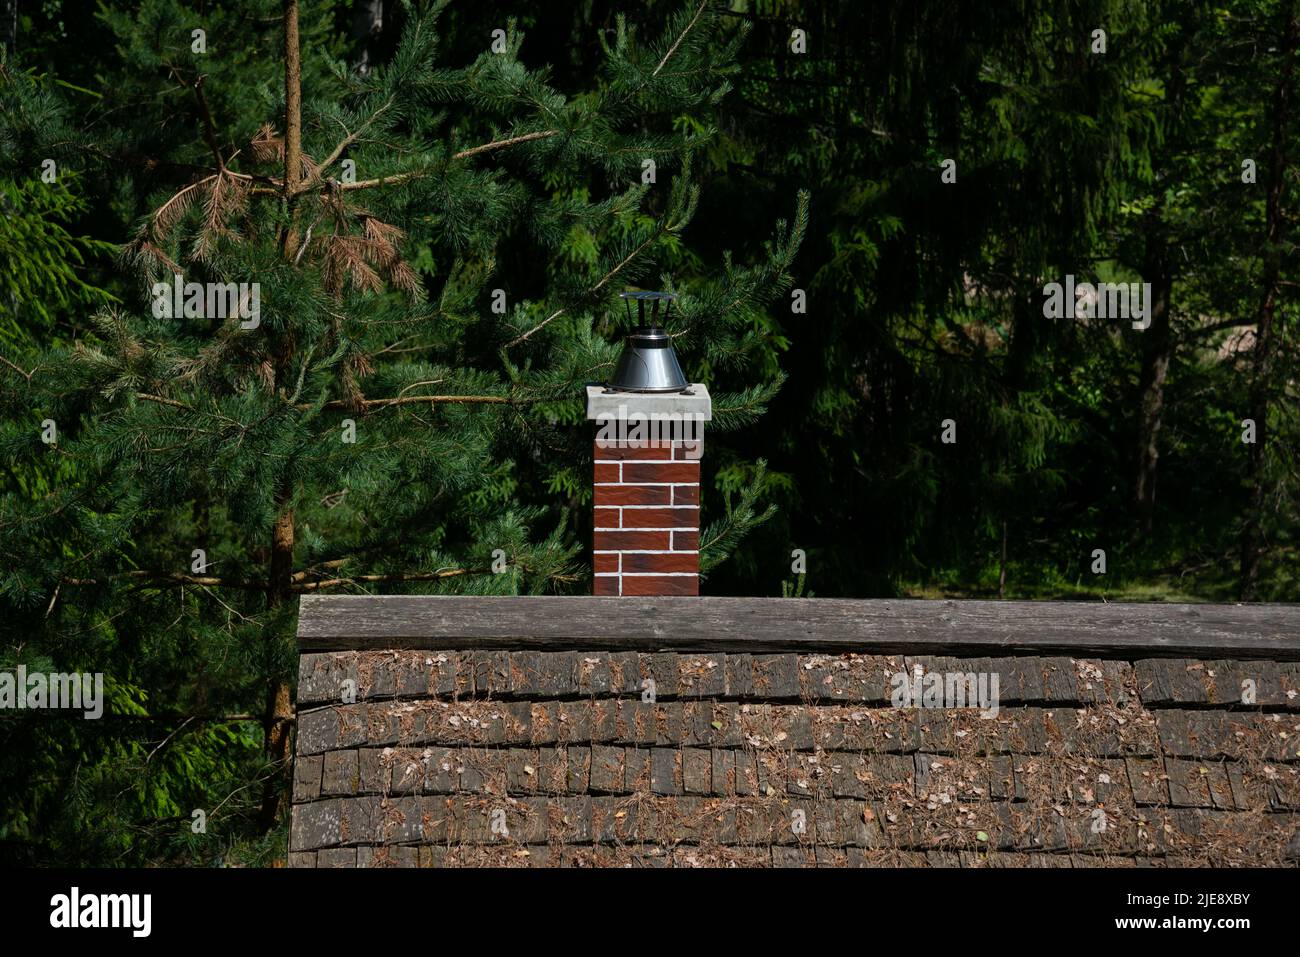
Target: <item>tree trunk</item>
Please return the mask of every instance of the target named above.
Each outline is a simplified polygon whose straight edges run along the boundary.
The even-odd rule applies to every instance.
[[[1152,212],[1147,223],[1142,269],[1143,281],[1151,283],[1150,324],[1142,333],[1142,362],[1139,380],[1139,418],[1131,502],[1135,513],[1134,540],[1149,534],[1153,529],[1159,454],[1159,438],[1163,420],[1164,389],[1173,350],[1171,306],[1173,276],[1170,261],[1170,241],[1164,227],[1166,209],[1160,204]],[[1174,130],[1180,130],[1187,80],[1182,60],[1193,38],[1189,28],[1185,28],[1179,45],[1172,50],[1166,104],[1169,127]]]
[[[1265,468],[1268,433],[1267,419],[1272,389],[1271,360],[1275,345],[1275,321],[1284,229],[1283,195],[1286,171],[1285,147],[1291,102],[1294,61],[1298,33],[1295,6],[1293,0],[1285,7],[1280,76],[1274,91],[1269,183],[1266,204],[1265,264],[1253,356],[1249,409],[1255,424],[1255,442],[1249,446],[1248,474],[1249,490],[1240,543],[1239,594],[1242,601],[1254,600],[1257,594],[1266,481]]]
[[[283,0],[284,26],[285,92],[286,97],[284,195],[290,214],[290,222],[283,237],[283,252],[288,259],[296,257],[298,242],[295,220],[296,192],[300,185],[302,168],[301,135],[301,73],[297,0]],[[265,831],[275,827],[283,810],[285,788],[284,773],[288,766],[290,737],[293,715],[290,683],[281,676],[272,676],[268,681],[264,721],[264,752],[273,769],[265,784],[261,812],[261,823]],[[291,599],[295,530],[291,488],[285,487],[277,495],[278,514],[273,526],[267,598],[267,608],[274,611]],[[290,339],[286,334],[275,348],[275,388],[283,382],[291,359]],[[273,633],[267,640],[277,640]]]
[[[352,27],[352,36],[359,48],[356,70],[363,76],[367,75],[379,59],[377,46],[384,27],[384,0],[355,0]]]
[[[3,16],[5,33],[5,43],[12,59],[16,51],[16,44],[18,21],[18,0],[7,0],[0,12],[0,16]]]
[[[264,717],[264,752],[274,769],[264,788],[261,816],[263,828],[268,831],[275,826],[283,810],[284,796],[284,772],[289,762],[289,745],[293,714],[290,683],[280,677],[273,677],[268,683],[266,706]],[[282,509],[273,527],[269,578],[267,594],[267,607],[273,611],[291,598],[291,588],[295,531],[293,511],[282,501]]]
[[[1139,383],[1140,413],[1135,475],[1132,498],[1141,534],[1149,534],[1153,526],[1159,442],[1164,402],[1164,387],[1172,353],[1170,306],[1172,279],[1168,263],[1168,248],[1164,238],[1156,233],[1154,227],[1148,232],[1143,279],[1151,283],[1150,324],[1143,334],[1143,357]]]
[[[291,260],[295,258],[298,250],[298,237],[296,225],[297,194],[302,177],[301,120],[301,67],[299,37],[298,0],[283,0],[286,116],[285,114],[285,169],[284,173],[285,199],[289,214],[289,225],[285,232],[282,243],[284,255]]]
[[[1002,534],[998,598],[1002,600],[1005,596],[1006,573],[1007,561],[1007,542],[1008,528],[1007,521],[1004,519],[1002,523]]]

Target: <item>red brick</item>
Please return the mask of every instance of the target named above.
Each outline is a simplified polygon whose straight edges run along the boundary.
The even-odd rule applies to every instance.
[[[594,573],[616,572],[620,570],[618,553],[597,552],[593,554],[593,569]]]
[[[672,444],[647,442],[639,445],[618,444],[602,447],[597,441],[592,448],[595,460],[607,460],[670,461],[673,454]]]
[[[629,596],[698,595],[698,577],[694,575],[686,576],[624,576],[622,595]]]
[[[604,464],[598,463],[594,465],[594,483],[602,483],[617,482],[621,481],[620,468],[619,464]]]
[[[662,463],[636,462],[623,465],[623,482],[629,483],[699,483],[700,467],[699,462],[666,462]]]
[[[640,554],[632,553],[624,554],[622,560],[622,572],[684,572],[699,573],[698,552],[680,552],[667,554]]]
[[[664,531],[597,531],[593,533],[594,549],[599,551],[622,550],[667,550],[670,546],[670,532]]]
[[[635,508],[623,510],[623,528],[665,528],[694,527],[698,526],[699,512],[698,508]],[[612,525],[603,525],[598,514],[597,527],[615,527]],[[610,509],[596,509],[598,513]]]
[[[595,506],[647,505],[671,505],[672,491],[668,486],[598,485],[594,486]]]
[[[689,443],[694,448],[687,448],[684,444],[679,443],[674,447],[673,456],[675,460],[683,461],[699,461],[703,454],[703,440],[700,438]]]
[[[620,510],[616,508],[594,508],[594,527],[599,528],[620,528]]]
[[[689,486],[674,486],[672,489],[672,504],[677,505],[699,505],[699,485],[691,485]]]
[[[699,533],[697,529],[696,531],[672,531],[671,549],[677,551],[685,550],[698,551],[699,545]]]
[[[615,596],[619,595],[619,576],[602,576],[598,575],[593,578],[593,594],[596,596]]]

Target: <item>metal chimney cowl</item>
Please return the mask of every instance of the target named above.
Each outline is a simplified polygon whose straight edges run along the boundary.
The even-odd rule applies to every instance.
[[[676,296],[667,292],[637,291],[620,293],[620,299],[637,301],[639,325],[628,335],[614,372],[607,385],[609,391],[640,393],[672,393],[685,391],[689,386],[675,353],[670,336],[659,325],[659,302],[668,302],[665,314],[666,319]],[[651,302],[653,306],[649,324],[646,320],[646,302]]]

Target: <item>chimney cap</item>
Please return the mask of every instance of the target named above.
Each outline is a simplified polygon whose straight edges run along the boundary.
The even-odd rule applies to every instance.
[[[711,397],[707,386],[702,383],[691,383],[686,391],[666,393],[609,392],[603,384],[587,384],[586,389],[587,419],[598,422],[658,415],[663,416],[680,416],[684,421],[705,422],[711,420]]]
[[[665,320],[677,296],[673,292],[628,290],[619,294],[628,304],[629,319],[631,319],[630,302],[637,302],[639,324],[626,338],[624,347],[612,376],[607,384],[611,391],[638,393],[675,393],[688,389],[689,385],[680,367],[669,335],[660,327],[659,316],[660,302],[666,302]],[[648,318],[646,312],[646,302],[652,303],[653,308]]]

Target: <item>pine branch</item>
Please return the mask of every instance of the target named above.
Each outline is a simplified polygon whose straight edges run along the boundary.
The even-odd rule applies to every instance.
[[[393,105],[394,97],[390,95],[383,105],[376,110],[357,130],[347,135],[321,162],[311,177],[295,189],[295,193],[306,192],[320,184],[324,173],[329,167]]]
[[[1253,326],[1258,322],[1256,316],[1245,319],[1236,319],[1224,320],[1190,330],[1188,334],[1192,336],[1198,336],[1210,334],[1226,329]]]
[[[693,18],[667,51],[651,75],[656,77],[676,51],[687,35],[694,27],[710,0],[702,0],[702,1]]]
[[[211,183],[221,174],[215,173],[194,182],[183,188],[175,194],[150,215],[150,223],[153,227],[155,237],[161,238],[158,232],[160,227],[164,233],[172,227],[193,201],[193,197],[188,195],[194,190]]]
[[[486,152],[525,142],[547,138],[558,134],[559,130],[550,130],[526,134],[504,140],[490,142],[470,149],[459,152],[453,155],[452,159],[465,159]]]
[[[0,362],[2,362],[7,366],[23,376],[26,381],[30,383],[36,370],[34,369],[30,372],[24,372],[21,368],[5,357],[0,354]]]
[[[755,527],[767,521],[776,511],[775,505],[769,505],[761,512],[757,511],[758,502],[765,490],[766,461],[759,459],[756,463],[756,470],[750,481],[740,491],[739,502],[734,501],[729,494],[725,501],[726,513],[722,519],[711,523],[701,534],[700,559],[700,572],[706,573],[727,559],[739,542]]]
[[[75,586],[88,586],[103,585],[115,580],[140,580],[149,585],[156,584],[166,587],[172,587],[182,585],[193,585],[262,590],[266,588],[266,582],[228,579],[210,576],[197,576],[180,573],[145,570],[134,570],[99,578],[80,578],[64,577],[60,579],[60,583]]]
[[[507,397],[486,395],[424,395],[422,396],[402,396],[394,398],[376,399],[362,399],[357,403],[344,399],[327,401],[322,408],[354,408],[359,404],[363,408],[380,408],[412,404],[509,404],[526,400],[513,400]],[[310,403],[301,403],[294,407],[303,410],[313,408]]]
[[[546,130],[490,142],[457,153],[452,156],[453,160],[464,159],[486,152],[519,144],[551,137],[559,134],[559,130]],[[353,190],[388,185],[396,185],[429,175],[430,170],[422,169],[362,181],[336,184],[339,190]]]
[[[227,172],[226,165],[221,153],[212,116],[207,102],[203,92],[203,83],[206,77],[200,74],[192,85],[200,110],[204,125],[205,138],[215,158],[218,170],[223,173]]]
[[[311,575],[323,573],[324,571],[337,569],[352,559],[352,557],[345,557],[315,564],[309,568],[296,572],[291,576],[291,580],[296,583],[301,582]]]
[[[146,587],[170,587],[190,585],[264,591],[268,585],[263,581],[243,581],[210,576],[202,576],[146,570],[133,570],[100,578],[84,578],[64,577],[60,579],[59,585],[82,586],[95,586],[121,580],[139,580]],[[293,573],[290,590],[295,593],[304,593],[337,586],[360,583],[411,582],[435,581],[468,575],[496,574],[489,569],[448,568],[432,572],[377,574],[367,574],[313,581],[304,580],[313,572],[305,570]],[[318,567],[324,569],[342,566],[348,559],[341,559]]]
[[[561,307],[540,323],[529,330],[506,343],[504,348],[508,349],[527,340],[534,334],[544,328],[557,318],[564,314],[566,310]]]
[[[148,172],[165,169],[192,176],[197,175],[212,176],[219,171],[208,166],[164,160],[153,157],[145,157],[133,152],[109,152],[94,144],[86,144],[85,149],[110,164],[123,164],[143,169]],[[283,183],[279,179],[263,174],[253,174],[237,172],[227,168],[223,171],[230,177],[264,184],[275,187],[277,192],[283,189]],[[238,150],[231,158],[238,154]]]
[[[659,238],[668,229],[662,228],[653,233],[614,267],[600,280],[586,292],[586,296],[594,295],[651,244]],[[536,326],[506,343],[504,348],[508,349],[527,340],[565,312],[564,307],[555,312]]]
[[[348,134],[327,156],[312,173],[308,180],[295,191],[302,192],[314,187],[322,181],[324,171],[328,168],[387,112],[391,109],[397,99],[399,92],[405,92],[404,84],[408,74],[398,74],[396,81],[391,85],[389,94],[384,103],[377,109],[353,132]],[[417,18],[413,24],[414,37],[402,43],[412,49],[419,49],[421,45],[420,35],[425,32],[425,19]],[[416,73],[419,69],[419,58],[407,65],[407,73]],[[399,54],[398,61],[403,59]]]
[[[202,723],[231,723],[261,721],[261,717],[249,714],[240,714],[201,716],[177,714],[112,714],[106,713],[98,720],[142,722],[168,722],[182,720],[187,722],[194,721]],[[176,820],[191,820],[188,816]]]
[[[492,574],[491,569],[444,569],[429,573],[359,575],[346,578],[338,578],[292,585],[292,591],[300,593],[314,591],[324,588],[361,583],[408,582],[435,581],[468,575]]]
[[[192,412],[196,411],[191,407],[178,401],[160,396],[144,393],[135,393],[135,397],[141,400],[176,408]]]
[[[380,408],[413,404],[524,404],[530,400],[490,395],[422,395],[372,399],[361,398],[358,403],[345,399],[332,400],[323,404],[322,408],[332,409],[365,408]],[[148,393],[134,393],[138,399],[198,414],[198,410],[180,401]],[[293,408],[305,411],[316,407],[311,403],[294,403]]]

